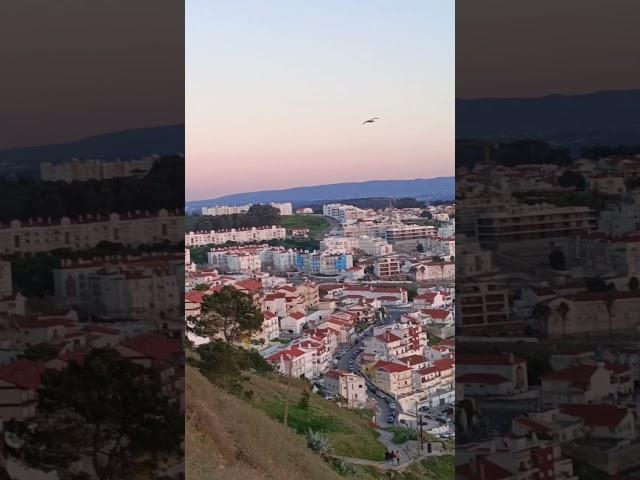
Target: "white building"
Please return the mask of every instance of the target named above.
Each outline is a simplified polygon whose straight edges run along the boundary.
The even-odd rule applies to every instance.
[[[249,209],[251,205],[233,206],[222,206],[202,207],[202,215],[214,216],[221,215],[226,215],[246,213]]]
[[[219,270],[229,273],[244,273],[248,274],[260,272],[262,263],[259,255],[254,253],[238,251],[240,252],[229,251],[221,252],[214,251],[207,253],[209,264]]]
[[[291,215],[293,214],[293,210],[292,205],[290,202],[286,202],[282,203],[270,203],[270,207],[271,206],[279,210],[280,214],[281,215],[285,216],[286,215]]]
[[[328,390],[332,393],[346,399],[349,407],[361,407],[365,405],[367,398],[367,390],[364,378],[356,374],[338,370],[329,370],[324,374],[325,384]]]
[[[415,225],[410,224],[406,225],[398,225],[387,228],[385,232],[386,240],[390,243],[411,240],[419,240],[437,236],[437,228],[432,226]]]
[[[528,391],[528,383],[526,361],[509,354],[463,354],[456,356],[456,365],[457,373],[456,382],[464,385],[464,396],[512,394]]]
[[[0,253],[8,254],[17,253],[35,253],[67,248],[76,250],[92,248],[101,242],[110,242],[131,245],[149,244],[165,241],[176,242],[184,233],[183,212],[160,210],[156,212],[130,212],[125,214],[89,215],[71,218],[63,217],[59,219],[41,218],[20,221],[14,220],[0,228]]]
[[[421,263],[415,266],[415,277],[416,281],[440,281],[451,280],[455,278],[455,264],[452,262],[437,262],[429,262]]]
[[[221,215],[242,214],[247,212],[253,204],[245,204],[247,205],[233,206],[222,206],[202,207],[202,214],[204,215],[214,216]],[[271,206],[279,210],[281,215],[292,215],[292,204],[288,202],[284,203],[270,203]]]
[[[350,205],[334,204],[323,205],[323,215],[333,218],[344,224],[355,223],[357,220],[365,218],[366,214],[364,210],[358,208]]]
[[[244,243],[248,243],[261,242],[286,238],[286,229],[278,226],[273,226],[269,227],[253,227],[249,229],[237,229],[203,232],[190,232],[185,235],[185,244],[187,247],[196,246],[204,246],[212,244],[220,245],[227,242]]]
[[[40,163],[40,172],[42,181],[56,182],[61,181],[69,183],[76,181],[101,180],[106,180],[119,177],[144,176],[149,172],[154,162],[160,157],[156,156],[146,157],[140,159],[125,161],[119,159],[111,161],[99,160],[90,160],[82,161],[77,159],[57,164],[46,162]]]

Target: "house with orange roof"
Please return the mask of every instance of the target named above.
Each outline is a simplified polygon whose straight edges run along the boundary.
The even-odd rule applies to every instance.
[[[325,339],[320,339],[309,337],[304,337],[293,342],[291,346],[311,353],[312,363],[312,376],[317,377],[323,374],[330,366],[332,355],[332,353]]]
[[[368,398],[366,384],[364,377],[356,374],[335,369],[326,372],[323,377],[327,388],[330,392],[343,398],[347,401],[348,406],[352,408],[360,408],[364,407]]]
[[[464,395],[495,395],[519,393],[528,391],[527,365],[525,360],[510,354],[463,354],[455,357],[456,381],[464,386]],[[435,362],[451,361],[446,358]]]
[[[414,297],[413,302],[414,306],[418,307],[429,308],[437,308],[445,305],[445,298],[441,292],[425,292],[425,293],[418,295]]]
[[[0,417],[4,422],[13,419],[20,421],[26,420],[35,416],[37,404],[37,392],[40,387],[42,378],[45,369],[44,364],[24,359],[20,359],[11,363],[0,366],[0,388],[2,391],[0,398]]]
[[[408,395],[413,392],[413,388],[412,369],[401,363],[391,362],[380,360],[374,364],[373,369],[374,374],[372,380],[376,386],[385,392],[396,397]]]
[[[337,334],[339,343],[349,343],[352,339],[355,332],[355,327],[353,323],[336,317],[330,316],[327,320],[317,326],[318,329],[328,329],[332,330]]]
[[[280,320],[280,329],[282,333],[298,335],[302,333],[302,329],[307,322],[305,313],[298,311],[292,311]]]
[[[267,357],[267,360],[275,366],[277,371],[286,376],[290,376],[293,378],[313,378],[314,374],[313,369],[313,355],[311,350],[305,350],[294,346],[282,350]]]
[[[287,307],[286,294],[282,292],[276,293],[269,293],[262,297],[260,301],[261,306],[263,311],[267,311],[271,312],[275,314],[280,318],[284,318],[287,314]]]
[[[552,372],[541,377],[541,395],[544,406],[555,406],[566,403],[592,403],[599,402],[615,392],[616,388],[611,382],[611,372],[605,368],[604,363],[594,365],[578,365]]]
[[[586,435],[592,438],[602,438],[609,439],[613,438],[624,439],[635,439],[637,430],[634,415],[630,409],[608,404],[563,404],[559,406],[559,411],[563,414],[571,418],[583,420]]]

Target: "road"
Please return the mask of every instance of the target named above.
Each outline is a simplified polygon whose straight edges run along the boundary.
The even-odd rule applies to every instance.
[[[352,361],[355,372],[365,377],[369,396],[375,400],[378,406],[377,417],[378,424],[382,427],[392,426],[396,423],[388,423],[387,420],[392,414],[396,418],[396,412],[390,408],[389,403],[395,402],[393,398],[383,392],[383,398],[381,398],[375,393],[379,391],[367,377],[359,370],[357,361],[359,353],[358,350],[363,344],[365,338],[372,333],[373,326],[370,326],[361,333],[358,338],[358,343],[352,343],[338,361],[337,368],[344,371],[350,371]],[[389,315],[380,323],[387,324],[398,319],[402,315],[400,314]]]

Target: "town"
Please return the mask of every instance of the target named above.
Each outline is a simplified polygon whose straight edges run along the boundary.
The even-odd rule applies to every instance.
[[[169,435],[180,435],[185,402],[183,357],[184,353],[182,228],[184,215],[180,203],[174,201],[155,183],[182,181],[174,172],[185,169],[183,156],[154,156],[131,162],[136,168],[145,165],[145,169],[132,173],[120,162],[71,162],[40,165],[46,175],[39,181],[8,184],[5,195],[39,191],[66,213],[75,208],[83,213],[57,217],[5,218],[12,213],[5,210],[0,227],[0,367],[2,442],[0,461],[10,478],[53,480],[69,477],[71,471],[87,478],[104,478],[107,463],[117,465],[113,472],[129,471],[133,465],[144,464],[150,475],[179,476],[183,468],[179,441],[172,446],[153,444],[135,446],[112,442],[113,437],[130,438],[150,427]],[[136,202],[135,191],[146,187],[150,210],[125,210],[124,196]],[[84,187],[88,199],[99,188],[102,200],[113,200],[114,210],[107,211],[98,203],[82,202],[81,191]],[[112,413],[98,417],[84,407],[92,402],[98,410],[108,402]],[[132,407],[153,410],[155,419],[130,414]],[[164,456],[162,463],[147,463],[146,456],[151,450]],[[97,427],[104,433],[98,439],[90,432]],[[113,167],[108,172],[96,173],[97,167]],[[56,449],[56,458],[48,457],[47,449]],[[135,393],[145,396],[136,407]]]
[[[311,208],[292,209],[291,203],[270,205],[281,213],[282,224],[215,231],[188,231],[185,236],[185,314],[189,339],[195,347],[224,339],[222,332],[206,336],[198,335],[192,327],[203,316],[208,300],[230,287],[248,296],[262,315],[260,326],[234,343],[247,349],[256,349],[282,376],[306,379],[314,393],[345,408],[370,411],[371,428],[412,431],[414,440],[417,429],[436,440],[452,442],[455,435],[454,415],[455,393],[454,292],[455,270],[455,207],[451,203],[411,208],[360,208],[350,205],[326,204],[315,214]],[[203,215],[210,213],[236,214],[247,212],[250,206],[238,211],[231,206],[203,207]],[[296,240],[314,243],[315,249],[296,248]],[[407,459],[421,457],[417,445],[415,452],[406,451]]]
[[[491,159],[497,148],[518,148],[512,145],[480,144],[484,160],[458,168],[457,177],[459,202],[456,323],[457,357],[457,469],[469,478],[523,479],[528,478],[576,479],[581,478],[611,478],[640,471],[638,398],[638,333],[640,305],[637,219],[640,208],[637,177],[640,167],[639,156],[596,152],[586,157],[564,159],[557,163],[543,162],[502,164]]]

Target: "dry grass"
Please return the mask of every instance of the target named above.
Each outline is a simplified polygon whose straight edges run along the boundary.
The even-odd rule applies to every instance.
[[[317,395],[311,395],[308,410],[301,410],[296,406],[302,392],[309,387],[305,382],[295,379],[291,383],[288,426],[300,434],[304,434],[309,428],[322,433],[327,436],[332,445],[334,454],[344,456],[361,458],[378,461],[384,460],[385,447],[377,440],[378,433],[370,427],[366,418],[359,412],[341,408]],[[271,378],[253,377],[249,388],[254,391],[253,404],[268,414],[277,421],[282,421],[284,412],[284,402],[286,391],[286,381],[283,377]]]
[[[186,477],[193,480],[337,480],[341,478],[319,457],[315,455],[308,449],[304,438],[287,429],[244,401],[230,395],[211,384],[195,369],[187,367],[186,457]]]

